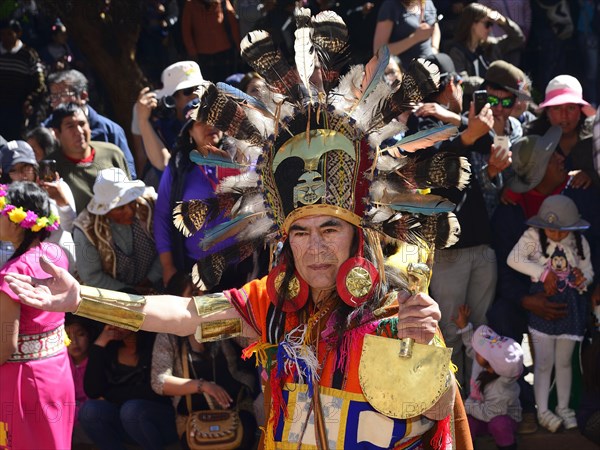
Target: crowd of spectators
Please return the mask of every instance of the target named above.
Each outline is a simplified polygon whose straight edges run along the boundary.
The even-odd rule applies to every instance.
[[[46,239],[65,250],[69,268],[84,284],[141,295],[155,292],[192,293],[191,278],[226,242],[205,250],[201,245],[205,230],[188,237],[176,231],[172,211],[183,200],[214,197],[217,183],[236,170],[197,165],[190,160],[190,152],[230,154],[236,144],[210,125],[190,118],[199,101],[194,91],[205,81],[224,81],[252,95],[264,89],[264,80],[239,59],[240,40],[251,30],[267,29],[286,56],[294,55],[294,9],[303,6],[314,11],[335,10],[348,25],[352,64],[365,63],[386,44],[392,56],[384,78],[394,87],[412,58],[425,58],[440,68],[440,88],[417,106],[406,120],[406,135],[448,124],[458,127],[457,136],[422,151],[416,158],[443,150],[457,153],[470,160],[472,177],[466,190],[446,189],[438,193],[452,201],[463,232],[457,244],[435,253],[430,289],[442,312],[440,327],[458,368],[457,377],[466,399],[473,388],[471,370],[486,372],[472,361],[471,330],[487,324],[497,333],[519,344],[529,332],[534,366],[513,374],[511,405],[498,406],[523,433],[534,432],[538,424],[550,430],[578,427],[587,438],[600,443],[600,403],[598,333],[600,298],[600,169],[594,122],[599,101],[598,76],[599,0],[483,0],[479,3],[447,0],[298,1],[290,0],[147,0],[137,51],[137,62],[153,85],[143,88],[132,106],[132,122],[119,124],[97,111],[111,110],[90,95],[98,82],[60,18],[44,17],[32,0],[22,7],[0,8],[0,107],[1,184],[34,182],[46,192],[48,213],[60,218],[61,227]],[[77,403],[74,443],[94,443],[98,448],[115,449],[131,443],[158,449],[180,440],[175,416],[187,414],[185,396],[192,393],[194,406],[207,408],[205,395],[225,407],[235,403],[243,386],[248,398],[243,399],[244,444],[250,449],[261,421],[258,372],[240,360],[240,342],[200,345],[193,339],[126,331],[68,316],[69,353]],[[582,306],[581,333],[544,333],[536,347],[535,320],[559,321],[573,313],[555,299],[557,292],[510,261],[514,248],[547,197],[568,196],[585,222],[575,253],[586,262],[585,283],[575,271],[576,299]],[[238,287],[266,272],[269,255],[257,254],[226,269],[217,290]],[[558,404],[554,415],[548,404],[549,372],[555,363],[557,375]],[[7,236],[0,236],[0,266],[14,264],[15,250]],[[187,379],[182,372],[182,348],[195,372]],[[499,448],[516,448],[516,441],[503,434]],[[210,217],[206,230],[225,220],[217,213]],[[581,372],[574,348],[582,348]],[[536,389],[526,379],[529,372],[535,374]],[[481,106],[473,100],[478,93],[485,98]],[[0,367],[17,364],[0,358]],[[14,301],[3,295],[0,302]]]

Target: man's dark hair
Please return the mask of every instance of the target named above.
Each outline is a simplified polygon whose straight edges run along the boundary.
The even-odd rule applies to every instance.
[[[68,103],[66,104],[61,104],[55,109],[52,114],[52,118],[50,122],[50,127],[55,129],[60,130],[62,123],[65,118],[74,116],[78,111],[84,112],[82,108],[78,105],[74,103]]]
[[[5,20],[0,20],[0,29],[9,29],[13,31],[14,33],[18,34],[22,32],[22,27],[19,21],[15,19],[3,19]]]

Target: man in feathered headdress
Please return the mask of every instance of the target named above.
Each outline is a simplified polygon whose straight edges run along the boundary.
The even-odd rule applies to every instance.
[[[366,67],[356,66],[338,81],[340,69],[347,64],[347,31],[342,20],[330,10],[311,18],[306,9],[297,11],[295,68],[287,64],[264,31],[251,32],[242,43],[242,55],[265,79],[269,87],[252,98],[224,84],[202,86],[197,118],[218,128],[238,142],[239,153],[232,159],[206,145],[190,155],[197,164],[241,168],[243,175],[221,180],[216,199],[188,201],[174,209],[175,224],[186,233],[196,233],[214,214],[223,214],[230,220],[206,232],[201,245],[206,248],[232,237],[235,244],[197,263],[192,276],[207,290],[218,282],[223,266],[246,257],[266,242],[272,246],[274,262],[268,276],[227,292],[189,298],[158,296],[138,297],[80,286],[64,272],[44,263],[52,278],[43,281],[8,275],[9,283],[26,305],[66,311],[132,328],[196,336],[201,342],[241,335],[255,339],[244,354],[256,354],[264,372],[267,419],[264,438],[265,448],[372,449],[380,448],[411,449],[431,445],[436,449],[472,448],[461,403],[449,365],[450,350],[445,348],[437,327],[440,316],[438,305],[425,293],[430,273],[426,264],[413,264],[406,275],[385,265],[380,243],[381,235],[427,248],[448,246],[455,242],[459,231],[450,201],[425,193],[429,188],[454,186],[464,188],[470,176],[467,161],[455,155],[439,154],[421,162],[404,156],[403,151],[431,145],[413,137],[391,148],[379,148],[382,142],[405,128],[396,118],[437,87],[437,67],[416,59],[398,84],[390,88],[382,78],[390,54],[385,47]]]

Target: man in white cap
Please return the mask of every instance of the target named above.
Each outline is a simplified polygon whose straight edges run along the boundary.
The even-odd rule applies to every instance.
[[[181,61],[168,66],[162,73],[161,80],[163,85],[162,89],[152,92],[148,86],[142,89],[134,108],[131,131],[133,135],[136,148],[141,147],[152,167],[162,172],[166,166],[170,157],[170,152],[181,129],[186,119],[183,112],[185,105],[193,99],[195,90],[204,82],[199,65],[192,61]]]

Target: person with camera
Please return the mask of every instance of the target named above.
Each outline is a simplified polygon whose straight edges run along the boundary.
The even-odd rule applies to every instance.
[[[49,197],[51,213],[60,220],[60,227],[50,232],[47,241],[58,245],[63,249],[68,259],[70,272],[75,274],[75,262],[76,258],[73,239],[71,234],[72,223],[75,218],[75,201],[70,187],[59,175],[54,165],[55,161],[45,160],[37,162],[34,151],[28,143],[22,140],[13,140],[0,147],[2,174],[0,178],[0,183],[7,185],[21,181],[35,182],[45,190]],[[3,246],[2,256],[0,256],[0,264],[4,263],[9,255],[8,248]]]
[[[199,66],[194,61],[181,61],[168,66],[162,73],[161,79],[163,86],[161,90],[152,91],[148,86],[141,90],[133,110],[133,114],[131,130],[134,137],[134,145],[142,150],[135,151],[145,158],[144,164],[148,167],[148,162],[153,170],[151,174],[147,170],[144,178],[147,183],[157,188],[161,176],[169,161],[174,144],[179,133],[185,122],[184,108],[187,103],[194,98],[194,93],[197,88],[204,80]]]

